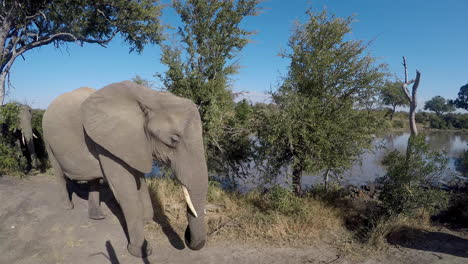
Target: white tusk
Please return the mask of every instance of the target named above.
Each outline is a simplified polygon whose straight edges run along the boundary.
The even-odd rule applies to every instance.
[[[188,206],[190,210],[195,217],[199,217],[198,216],[193,205],[191,200],[190,197],[189,193],[187,189],[183,184],[182,187],[185,199]]]
[[[23,145],[27,145],[25,143],[25,139],[23,134],[22,137],[22,139]]]
[[[39,138],[33,133],[32,133],[34,138],[38,139],[36,138]]]

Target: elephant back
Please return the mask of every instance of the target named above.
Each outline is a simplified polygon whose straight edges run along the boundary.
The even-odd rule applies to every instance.
[[[89,142],[86,142],[86,138],[84,133],[83,124],[80,113],[81,105],[89,96],[93,94],[96,90],[91,88],[83,87],[73,91],[63,94],[56,98],[49,106],[43,116],[43,128],[45,141],[49,146],[55,157],[61,166],[63,171],[69,178],[79,180],[89,180],[98,177],[99,167],[99,163],[89,148]]]

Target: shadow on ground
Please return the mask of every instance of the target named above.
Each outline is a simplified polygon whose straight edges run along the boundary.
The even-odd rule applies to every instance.
[[[417,229],[407,227],[403,227],[397,231],[394,232],[387,237],[387,241],[392,244],[407,248],[409,248],[437,253],[442,253],[465,258],[468,258],[468,240],[454,235],[440,232],[433,232]]]
[[[164,211],[162,204],[155,194],[151,192],[150,194],[154,212],[153,220],[161,226],[162,230],[167,237],[171,245],[176,249],[181,250],[185,248],[185,245],[181,238],[171,225]],[[101,202],[104,202],[110,210],[117,218],[126,235],[127,241],[129,241],[128,231],[123,213],[112,192],[106,184],[100,184],[100,196]],[[74,193],[79,197],[85,200],[88,200],[89,190],[89,183],[78,183],[67,179],[67,188],[70,199]],[[107,240],[106,246],[111,263],[119,263],[117,259],[112,260],[112,244]]]

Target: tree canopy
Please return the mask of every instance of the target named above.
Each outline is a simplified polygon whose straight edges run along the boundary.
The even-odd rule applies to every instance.
[[[228,1],[206,0],[174,0],[173,7],[182,20],[182,24],[172,42],[162,45],[163,52],[161,62],[169,67],[165,74],[158,74],[166,89],[177,95],[191,99],[198,105],[203,124],[204,139],[208,157],[208,166],[210,170],[219,172],[226,171],[227,167],[234,171],[233,162],[239,164],[243,156],[238,155],[239,140],[245,143],[246,131],[235,124],[235,116],[233,96],[230,91],[229,76],[235,73],[239,66],[235,63],[230,63],[248,42],[248,38],[252,33],[241,28],[240,24],[245,17],[257,15],[259,0],[238,0]]]
[[[467,110],[468,110],[468,83],[461,87],[460,88],[460,92],[459,90],[458,97],[454,100],[453,104],[458,108],[461,108]]]
[[[6,78],[16,58],[29,50],[42,46],[52,44],[58,47],[68,42],[74,42],[79,44],[88,43],[94,43],[104,46],[118,34],[120,33],[125,41],[130,44],[130,51],[141,52],[147,43],[158,43],[161,39],[161,27],[159,19],[162,8],[158,1],[148,0],[131,1],[123,0],[105,0],[99,1],[85,0],[81,1],[63,0],[39,0],[35,1],[17,0],[2,1],[0,8],[0,102],[3,105]]]
[[[441,96],[436,96],[431,99],[425,103],[424,108],[424,110],[429,110],[434,112],[439,116],[443,115],[442,114],[451,112],[455,111],[455,106],[448,100],[447,100]]]
[[[296,193],[301,192],[301,176],[304,171],[312,173],[324,171],[326,176],[331,172],[338,174],[351,165],[365,149],[371,147],[372,134],[376,131],[378,121],[371,113],[365,110],[367,103],[382,84],[384,75],[383,65],[376,65],[376,59],[366,53],[367,44],[356,40],[346,40],[346,36],[351,30],[352,17],[338,18],[325,12],[315,13],[310,10],[307,12],[308,22],[297,26],[289,40],[289,52],[284,52],[282,56],[291,60],[288,73],[279,89],[273,93],[273,101],[276,106],[270,113],[266,112],[259,118],[263,121],[258,133],[262,153],[267,156],[269,173],[278,173],[283,166],[292,166],[293,186]]]
[[[401,82],[397,82],[388,81],[387,80],[380,91],[380,98],[383,104],[392,106],[392,110],[390,116],[390,120],[394,119],[393,118],[393,115],[397,106],[408,106],[409,104],[405,94],[404,93],[401,88],[402,84]]]

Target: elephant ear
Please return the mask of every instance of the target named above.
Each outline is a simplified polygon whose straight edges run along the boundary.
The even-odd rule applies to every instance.
[[[152,152],[144,129],[145,121],[145,116],[139,102],[139,100],[152,91],[147,88],[128,81],[124,82],[111,84],[97,91],[88,97],[81,105],[81,113],[84,127],[87,134],[92,140],[117,157],[138,171],[145,173],[150,172],[152,167]]]

